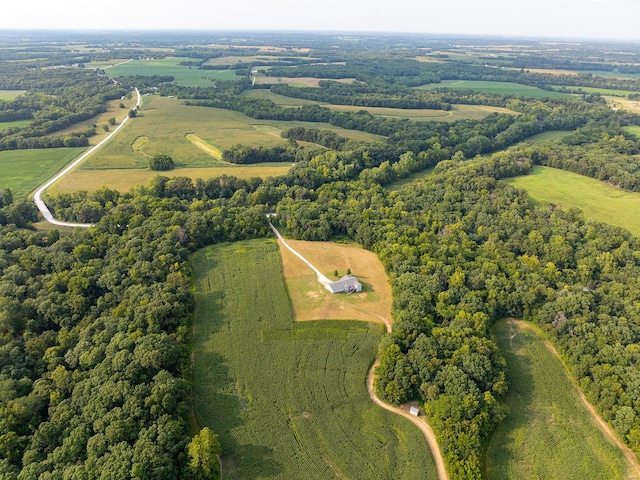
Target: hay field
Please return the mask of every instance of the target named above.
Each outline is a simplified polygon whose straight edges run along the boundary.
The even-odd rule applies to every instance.
[[[529,175],[512,178],[505,180],[514,187],[527,190],[530,199],[535,203],[551,203],[560,205],[566,210],[572,207],[579,208],[584,214],[585,218],[626,228],[635,236],[640,236],[640,193],[627,192],[597,180],[562,170],[546,167],[534,167]]]
[[[473,90],[482,93],[509,95],[520,95],[531,98],[546,98],[544,97],[554,98],[563,97],[567,95],[559,92],[549,91],[530,86],[507,82],[480,81],[460,80],[446,80],[439,83],[429,84],[415,88],[425,89],[446,88],[468,90]]]

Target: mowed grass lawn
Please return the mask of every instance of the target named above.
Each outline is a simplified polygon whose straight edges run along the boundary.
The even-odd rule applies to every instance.
[[[347,321],[294,322],[283,278],[279,250],[274,240],[262,239],[208,247],[194,254],[195,302],[193,385],[196,417],[201,427],[208,426],[220,435],[224,479],[398,479],[436,479],[435,468],[423,435],[411,423],[374,405],[367,396],[365,378],[383,331],[379,324]]]
[[[11,188],[15,198],[24,198],[39,186],[47,181],[82,152],[84,148],[58,148],[54,149],[40,149],[5,151],[0,152],[0,188]]]
[[[471,90],[483,93],[487,93],[509,95],[521,95],[525,97],[536,98],[542,98],[547,97],[554,98],[566,96],[564,93],[543,90],[535,87],[508,82],[477,81],[465,80],[445,80],[438,83],[424,85],[416,88],[424,89],[445,88]]]
[[[533,203],[551,203],[560,205],[566,210],[572,207],[579,208],[584,214],[585,218],[626,228],[635,236],[640,236],[640,193],[627,192],[597,180],[562,170],[546,167],[534,167],[529,175],[507,179],[506,181],[515,187],[527,190],[529,197]]]
[[[280,243],[280,249],[283,265],[283,271],[296,320],[316,320],[320,319],[335,320],[360,320],[391,323],[391,312],[392,298],[391,289],[383,265],[375,254],[356,245],[340,244],[329,242],[317,242],[294,240],[287,240],[288,244],[308,260],[331,280],[335,280],[346,274],[347,268],[363,285],[362,292],[351,294],[332,294],[319,283],[315,274],[307,265]],[[333,276],[337,270],[339,277]]]
[[[486,463],[488,480],[516,479],[567,480],[606,480],[636,478],[628,475],[629,466],[622,452],[598,427],[593,418],[581,401],[578,392],[567,376],[563,364],[546,345],[543,337],[528,324],[520,325],[514,320],[503,320],[497,324],[494,331],[499,348],[507,363],[507,378],[510,387],[507,400],[509,411],[507,418],[499,425],[488,445]]]
[[[130,76],[141,75],[145,76],[160,75],[170,75],[174,77],[177,84],[188,86],[213,86],[216,80],[234,80],[239,79],[233,70],[201,70],[196,67],[191,68],[178,64],[183,61],[193,61],[198,59],[178,57],[168,57],[160,59],[135,60],[108,68],[104,71],[109,77]]]

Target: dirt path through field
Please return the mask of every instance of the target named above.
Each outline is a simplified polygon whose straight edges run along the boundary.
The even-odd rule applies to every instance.
[[[589,412],[602,432],[615,443],[624,454],[631,467],[636,475],[629,475],[628,478],[640,478],[640,465],[636,456],[631,449],[624,444],[616,435],[611,426],[600,417],[595,408],[589,401],[575,382],[567,366],[553,345],[545,338],[544,342],[547,348],[562,362],[567,376],[577,392],[582,402]],[[521,329],[528,329],[535,330],[535,328],[527,323],[511,318],[507,320],[509,324],[515,325]]]
[[[367,390],[372,401],[377,405],[389,411],[405,417],[417,426],[423,433],[427,442],[435,463],[438,476],[438,480],[447,480],[449,479],[441,453],[434,433],[424,416],[418,417],[412,415],[408,412],[398,407],[395,407],[385,403],[376,396],[374,391],[375,369],[379,364],[379,360],[376,360],[370,368],[367,377]]]

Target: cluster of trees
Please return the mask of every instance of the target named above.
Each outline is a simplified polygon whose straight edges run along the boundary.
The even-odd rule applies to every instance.
[[[151,170],[158,171],[165,171],[170,170],[174,168],[174,160],[170,155],[166,154],[159,154],[152,157],[149,161],[149,166]]]
[[[88,120],[105,111],[105,105],[108,100],[117,99],[129,92],[125,87],[115,84],[107,78],[96,76],[95,72],[76,69],[28,70],[22,66],[2,70],[0,74],[0,89],[27,90],[27,94],[19,96],[11,101],[0,102],[0,117],[32,120],[27,126],[10,128],[0,131],[0,150],[6,150],[32,148],[53,148],[65,146],[85,146],[89,143],[85,137],[95,132],[90,129],[63,137],[44,137],[83,121]]]

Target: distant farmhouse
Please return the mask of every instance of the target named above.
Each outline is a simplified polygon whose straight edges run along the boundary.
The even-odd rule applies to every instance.
[[[349,275],[345,275],[338,280],[327,284],[325,286],[331,293],[336,294],[334,293],[344,292],[348,294],[357,292],[361,292],[362,288],[362,284],[353,276]]]

